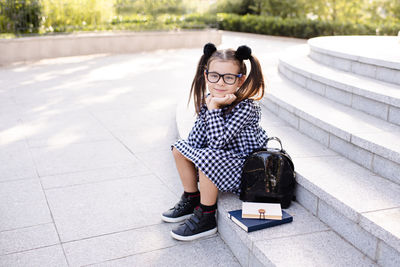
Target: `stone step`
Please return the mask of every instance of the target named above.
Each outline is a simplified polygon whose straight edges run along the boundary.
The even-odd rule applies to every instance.
[[[397,257],[397,252],[392,253],[392,249],[384,241],[380,241],[381,246],[376,248],[381,258],[371,259],[347,241],[316,217],[319,212],[312,212],[315,204],[311,198],[312,193],[299,184],[296,193],[299,200],[303,202],[309,211],[295,201],[287,211],[293,216],[295,220],[291,223],[250,233],[245,232],[227,217],[227,211],[241,209],[241,202],[236,195],[225,193],[220,193],[218,201],[218,230],[220,235],[228,245],[242,266],[374,266],[379,263],[385,266],[390,266],[392,254]],[[270,136],[275,135],[281,137],[285,147],[293,158],[297,167],[297,158],[340,157],[334,152],[329,150],[317,142],[298,132],[285,122],[264,108],[261,125],[268,130]],[[179,135],[184,138],[188,136],[195,119],[193,105],[187,105],[184,97],[177,107],[176,119]],[[322,205],[324,199],[330,199],[324,196],[318,203]],[[370,201],[378,202],[376,198]],[[301,183],[307,179],[300,179]],[[352,164],[360,168],[357,164]]]
[[[291,155],[296,169],[298,185],[296,191],[297,201],[325,223],[329,225],[332,229],[372,259],[384,260],[375,255],[389,255],[392,251],[395,256],[400,256],[400,229],[398,224],[400,217],[400,185],[394,183],[375,174],[318,143],[291,127],[278,124],[269,110],[263,109],[263,116],[268,118],[263,120],[262,125],[267,131],[270,136],[278,136],[282,140],[284,149]]]
[[[308,57],[309,48],[306,44],[289,48],[280,59],[279,66],[280,73],[290,80],[305,88],[332,100],[345,105],[390,122],[400,125],[400,86],[383,82],[357,75],[347,72],[330,68],[315,61]]]
[[[253,232],[247,233],[228,218],[228,211],[239,209],[241,208],[241,202],[238,197],[231,194],[224,193],[219,195],[218,208],[218,232],[221,237],[229,247],[242,266],[343,266],[377,266],[376,262],[370,259],[342,238],[325,224],[297,203],[293,202],[290,208],[285,210],[293,216],[293,222],[286,224]]]
[[[381,176],[382,176],[396,183],[400,184],[400,127],[335,102],[324,97],[304,89],[292,82],[288,81],[277,72],[268,72],[268,81],[269,87],[263,100],[262,101],[268,109],[290,123],[293,127],[317,140],[327,147]]]
[[[267,131],[270,136],[278,136],[282,141],[284,149],[292,156],[297,176],[296,198],[298,202],[330,227],[334,231],[373,260],[384,266],[397,266],[400,261],[400,229],[399,225],[400,215],[400,185],[394,183],[377,175],[329,149],[293,128],[283,123],[264,107],[262,113],[264,118],[261,124]]]
[[[315,60],[331,67],[369,77],[382,81],[400,85],[400,59],[399,38],[395,36],[329,36],[327,37],[321,37],[313,38],[308,41],[311,50],[309,55]]]

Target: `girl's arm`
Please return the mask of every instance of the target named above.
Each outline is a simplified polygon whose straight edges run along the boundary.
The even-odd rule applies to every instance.
[[[222,109],[218,109],[210,110],[206,112],[205,116],[207,127],[206,133],[208,141],[208,145],[210,148],[219,149],[224,148],[232,139],[237,133],[241,131],[246,124],[250,121],[256,119],[256,113],[253,108],[251,104],[248,100],[244,100],[238,104],[231,112],[233,113],[231,117],[226,121],[224,119],[222,115]]]

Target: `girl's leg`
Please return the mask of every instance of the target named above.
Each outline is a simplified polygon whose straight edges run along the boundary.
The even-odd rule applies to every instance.
[[[218,193],[218,189],[215,185],[203,172],[199,170],[199,174],[200,188],[201,196],[200,203],[207,206],[212,206],[216,204],[217,200]]]
[[[198,192],[197,179],[197,175],[195,167],[193,163],[182,155],[178,150],[174,147],[172,151],[175,161],[178,172],[185,192],[182,194],[181,198],[177,204],[172,208],[161,214],[162,220],[169,222],[179,222],[184,220],[188,218],[192,215],[194,209],[199,205],[200,201],[200,193]]]
[[[171,231],[172,237],[178,240],[187,241],[194,240],[203,237],[209,236],[214,234],[217,232],[216,211],[216,203],[217,199],[218,191],[217,187],[211,182],[203,172],[199,170],[200,190],[201,193],[200,198],[200,208],[195,209],[193,215],[184,223],[179,225]]]
[[[196,170],[194,164],[180,153],[174,146],[172,152],[175,160],[176,166],[185,192],[196,192],[198,191]]]

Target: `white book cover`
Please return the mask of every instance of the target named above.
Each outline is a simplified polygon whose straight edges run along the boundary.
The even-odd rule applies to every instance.
[[[243,202],[242,205],[242,218],[264,219],[281,220],[282,218],[282,213],[281,204],[279,203],[268,203],[248,202]]]

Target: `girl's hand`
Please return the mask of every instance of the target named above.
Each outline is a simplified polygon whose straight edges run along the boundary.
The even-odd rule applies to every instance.
[[[236,100],[236,96],[233,94],[228,94],[223,97],[213,97],[210,95],[208,95],[206,99],[206,103],[208,110],[218,109],[231,104],[232,103]]]

